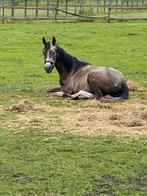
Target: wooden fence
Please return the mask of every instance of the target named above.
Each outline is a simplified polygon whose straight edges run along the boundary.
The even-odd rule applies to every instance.
[[[147,20],[147,6],[141,7],[123,7],[119,6],[121,7],[116,6],[118,7],[112,6],[110,5],[108,8],[108,22],[109,24],[111,20]],[[114,17],[112,16],[111,18],[111,14],[113,10],[118,11],[122,11],[120,12],[127,11],[135,11],[133,10],[137,11],[135,10],[142,11],[146,11],[145,17],[138,18],[140,17],[128,18]]]
[[[29,19],[27,20],[39,19],[66,20],[76,20],[92,20],[103,19],[109,22],[113,19],[133,19],[133,17],[129,14],[136,13],[136,9],[138,11],[136,16],[134,14],[134,19],[147,19],[147,0],[0,0],[0,18],[4,24],[5,20]]]

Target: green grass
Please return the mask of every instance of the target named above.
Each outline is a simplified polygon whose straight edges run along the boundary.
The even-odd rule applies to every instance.
[[[6,110],[2,113],[0,108],[0,186],[0,194],[3,195],[102,195],[147,195],[147,142],[146,138],[142,139],[130,139],[122,137],[115,137],[108,136],[95,138],[83,137],[54,133],[45,133],[41,129],[37,128],[26,129],[22,131],[18,130],[14,130],[2,125],[17,118],[17,114]],[[71,54],[82,60],[87,61],[98,66],[111,66],[120,70],[128,80],[133,80],[146,87],[147,87],[147,36],[147,27],[146,23],[116,23],[110,24],[88,23],[55,23],[38,21],[31,23],[21,23],[0,25],[0,104],[4,109],[22,99],[30,99],[35,102],[46,104],[63,108],[64,113],[64,106],[75,104],[73,101],[61,99],[54,99],[46,98],[46,91],[48,87],[54,86],[58,86],[58,75],[55,70],[49,75],[45,73],[43,67],[42,44],[41,39],[44,34],[49,39],[52,35],[56,36],[58,44]],[[59,129],[63,129],[59,121]],[[130,99],[137,94],[131,94]],[[77,102],[77,107],[81,106]],[[57,117],[61,114],[56,113]],[[55,124],[55,130],[57,125]]]
[[[118,141],[114,138],[104,138],[94,139],[64,136],[58,135],[50,135],[28,130],[24,133],[17,134],[13,136],[5,134],[1,135],[1,151],[0,155],[1,169],[0,193],[3,195],[30,195],[28,194],[37,195],[43,195],[47,194],[60,195],[92,195],[100,193],[106,194],[111,193],[117,193],[117,195],[132,195],[145,193],[146,189],[146,165],[147,167],[145,155],[147,151],[145,147],[147,143],[145,140],[137,141],[132,141],[126,144],[122,141]]]

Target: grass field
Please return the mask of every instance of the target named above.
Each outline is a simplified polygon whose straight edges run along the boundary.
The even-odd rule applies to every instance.
[[[19,23],[0,25],[0,140],[0,195],[87,195],[147,195],[147,133],[146,129],[147,109],[147,99],[146,95],[147,79],[147,23],[114,23],[110,24],[90,23],[55,23],[38,21],[30,23]],[[93,100],[81,101],[76,101],[68,99],[61,99],[49,96],[46,91],[49,87],[58,86],[58,73],[54,70],[50,75],[46,74],[43,68],[42,43],[41,39],[44,34],[49,39],[52,35],[56,36],[58,44],[71,54],[82,60],[87,61],[98,66],[110,66],[118,69],[125,75],[126,79],[133,82],[140,89],[130,93],[130,99],[125,102],[108,104]]]

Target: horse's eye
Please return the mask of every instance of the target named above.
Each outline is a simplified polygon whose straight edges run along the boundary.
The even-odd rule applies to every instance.
[[[54,51],[50,51],[49,53],[51,56],[55,55],[55,52]]]

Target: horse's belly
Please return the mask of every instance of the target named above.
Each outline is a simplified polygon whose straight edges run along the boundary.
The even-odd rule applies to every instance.
[[[87,77],[88,76],[80,78],[75,78],[74,76],[72,77],[71,77],[67,79],[66,80],[65,82],[64,80],[64,84],[62,84],[61,88],[63,89],[61,90],[69,94],[73,94],[79,92],[81,90],[87,91],[88,90]]]

